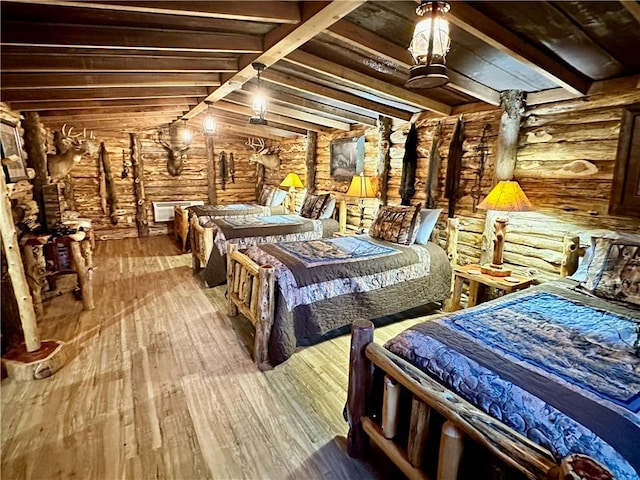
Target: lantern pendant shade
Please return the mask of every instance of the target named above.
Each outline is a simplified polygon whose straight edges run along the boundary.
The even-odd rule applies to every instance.
[[[210,109],[211,102],[205,101],[208,107],[202,124],[203,128],[203,133],[206,135],[212,135],[217,133],[217,123],[214,116],[211,112],[211,107]]]
[[[184,145],[185,146],[189,146],[191,143],[193,139],[194,135],[193,131],[188,127],[186,119],[183,119],[183,125],[180,131],[180,136]]]
[[[432,88],[442,86],[448,83],[449,79],[446,73],[445,57],[449,50],[450,46],[449,26],[447,21],[443,16],[450,8],[448,3],[443,1],[423,1],[416,9],[418,15],[425,16],[423,20],[419,21],[415,28],[409,50],[417,63],[410,70],[409,78],[405,85],[410,88]]]
[[[267,125],[266,115],[267,113],[267,101],[261,86],[261,73],[266,67],[264,64],[255,62],[251,65],[257,72],[257,81],[258,85],[252,101],[252,109],[255,115],[249,119],[250,124],[263,125]]]

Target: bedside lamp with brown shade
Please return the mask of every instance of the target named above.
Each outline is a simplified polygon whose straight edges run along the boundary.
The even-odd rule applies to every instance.
[[[288,188],[289,196],[289,212],[292,213],[295,211],[295,195],[296,189],[300,188],[304,188],[304,186],[298,175],[294,173],[289,173],[281,183],[280,187]]]
[[[492,210],[504,212],[521,212],[532,211],[533,207],[519,185],[516,181],[500,181],[491,191],[487,196],[477,207],[486,210]],[[495,235],[493,256],[491,264],[481,266],[482,273],[499,277],[506,277],[511,275],[511,271],[503,268],[503,251],[506,233],[506,226],[508,222],[508,216],[499,215],[494,221]]]
[[[363,225],[364,217],[364,198],[376,198],[376,193],[371,182],[371,178],[362,174],[358,175],[354,175],[348,190],[345,196],[358,197],[358,204],[360,211],[360,219],[358,233],[363,233],[364,231]]]

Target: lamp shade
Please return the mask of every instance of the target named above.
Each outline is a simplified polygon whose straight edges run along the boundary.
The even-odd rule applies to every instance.
[[[281,183],[280,185],[281,187],[296,188],[304,188],[304,186],[298,175],[294,173],[289,173]]]
[[[517,181],[500,181],[491,191],[477,207],[485,210],[493,210],[519,212],[532,211],[534,208],[519,185]]]
[[[347,192],[346,191],[346,196],[350,196],[362,198],[376,198],[376,193],[372,185],[370,177],[367,177],[363,175],[358,175],[353,177],[351,183]]]

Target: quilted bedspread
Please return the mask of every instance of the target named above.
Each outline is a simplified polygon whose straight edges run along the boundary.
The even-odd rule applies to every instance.
[[[403,246],[365,237],[361,239],[353,237],[333,239],[321,242],[302,242],[297,246],[287,243],[249,248],[246,253],[259,264],[268,264],[274,266],[278,293],[274,323],[272,328],[269,347],[269,361],[274,366],[284,361],[292,355],[297,346],[317,343],[327,334],[350,325],[354,318],[373,319],[398,313],[433,302],[441,301],[449,296],[451,271],[446,252],[435,244]],[[318,254],[323,250],[328,250],[328,255]],[[337,257],[343,257],[338,263]]]
[[[412,327],[388,342],[385,347],[431,375],[483,410],[551,451],[559,459],[571,453],[583,453],[601,461],[620,479],[639,479],[640,466],[640,358],[633,353],[640,334],[640,314],[635,311],[575,292],[564,281],[532,289]]]

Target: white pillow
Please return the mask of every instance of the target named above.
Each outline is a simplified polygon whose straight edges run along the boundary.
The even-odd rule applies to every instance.
[[[319,219],[327,219],[332,218],[333,213],[335,209],[336,202],[335,198],[330,198],[330,199],[325,206],[319,217]]]
[[[300,215],[302,207],[306,198],[307,192],[307,188],[304,188],[300,190],[296,190],[295,199],[295,213]]]
[[[424,209],[420,210],[420,223],[417,232],[415,243],[424,245],[428,243],[429,239],[438,220],[439,216],[443,209],[439,208],[440,209]]]
[[[590,246],[586,248],[584,256],[580,259],[578,267],[574,273],[566,278],[579,282],[581,282],[585,280],[587,273],[589,264],[592,258],[593,252],[593,248],[594,247]]]
[[[283,190],[279,189],[277,189],[275,193],[271,202],[270,206],[280,206],[283,202],[287,195],[287,192]]]

